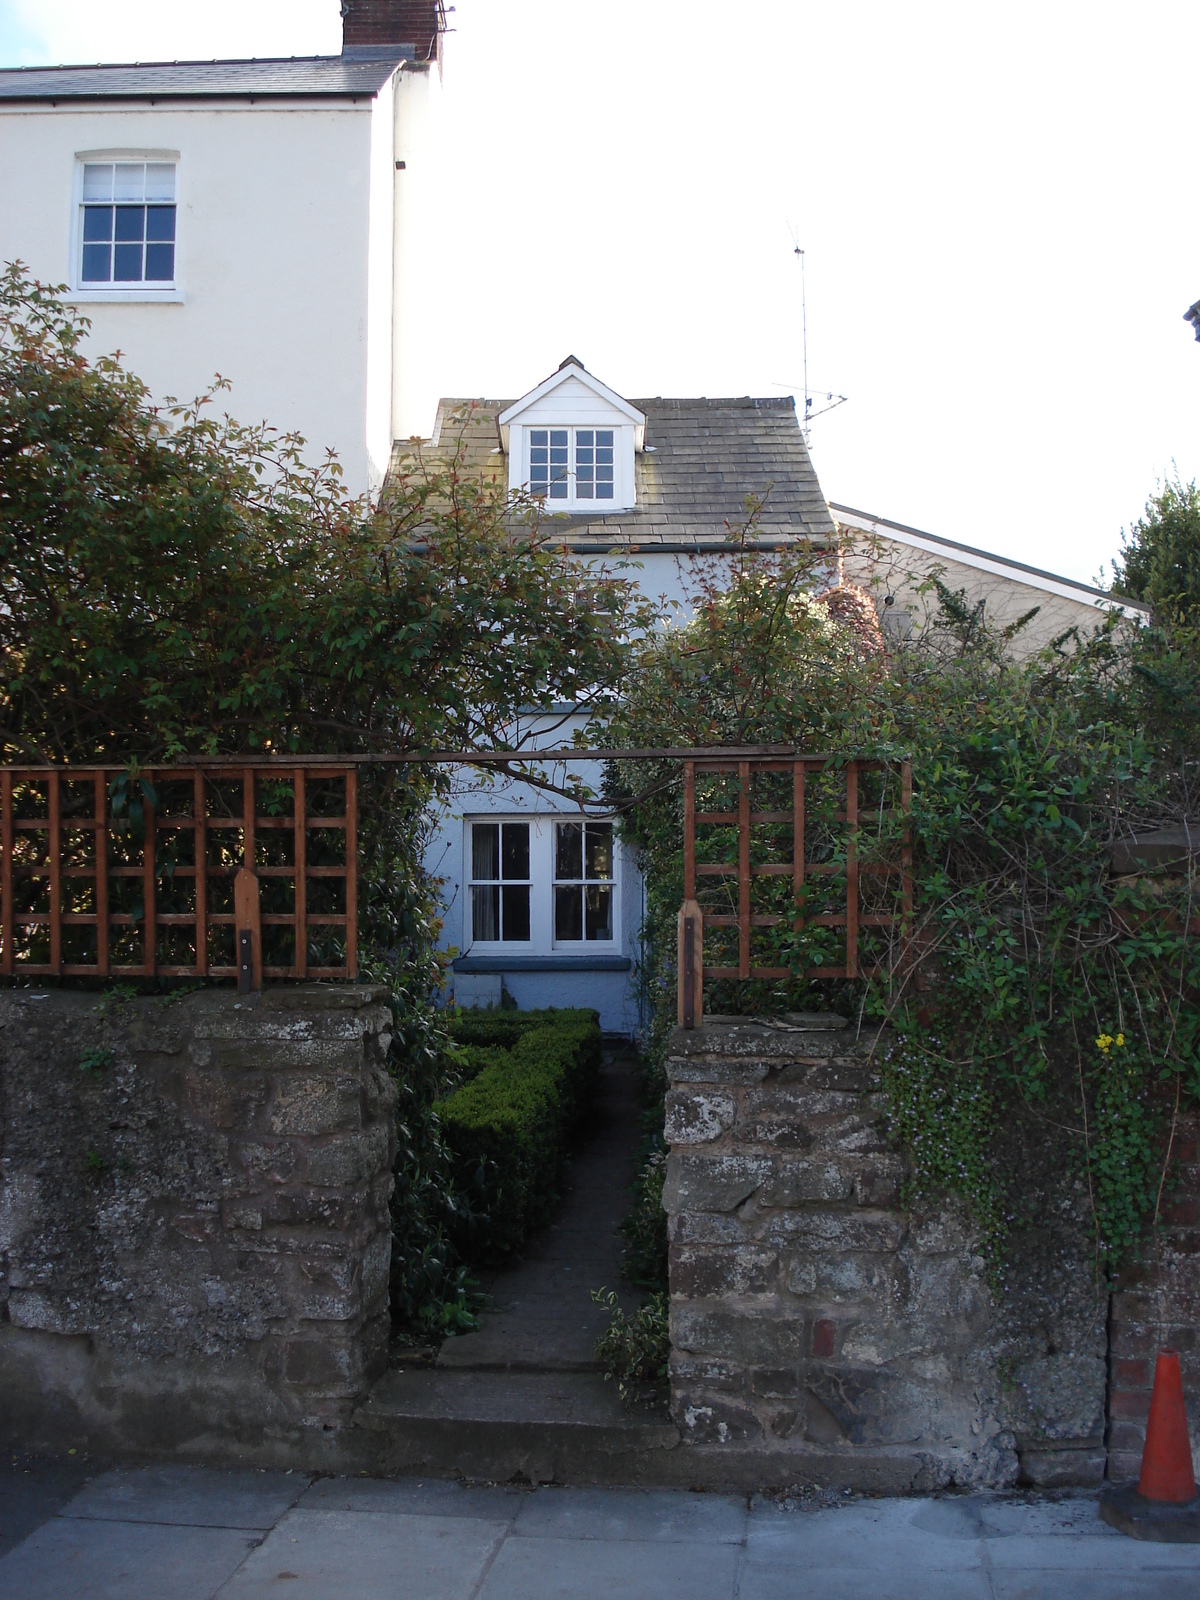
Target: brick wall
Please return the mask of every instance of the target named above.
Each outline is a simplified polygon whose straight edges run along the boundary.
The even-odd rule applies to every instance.
[[[158,1452],[298,1429],[336,1432],[386,1364],[395,1090],[384,1065],[392,1022],[383,991],[352,985],[285,986],[241,999],[230,991],[202,991],[177,1000],[104,1000],[96,994],[10,990],[0,998],[0,1426],[22,1439]]]
[[[344,0],[343,19],[343,49],[382,47],[403,44],[413,45],[418,61],[432,60],[437,54],[444,20],[439,0]]]
[[[1109,1415],[1108,1437],[1109,1477],[1116,1480],[1135,1478],[1139,1473],[1157,1351],[1166,1346],[1179,1351],[1194,1463],[1200,1478],[1200,1129],[1196,1112],[1182,1116],[1172,1147],[1172,1165],[1156,1238],[1149,1239],[1141,1262],[1126,1269],[1112,1301],[1110,1328]]]

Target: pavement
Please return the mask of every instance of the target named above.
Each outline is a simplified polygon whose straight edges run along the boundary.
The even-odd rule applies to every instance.
[[[0,1591],[5,1600],[504,1600],[855,1600],[1152,1600],[1200,1598],[1200,1546],[1146,1544],[1124,1538],[1100,1522],[1095,1494],[869,1500],[818,1490],[779,1500],[665,1490],[468,1486],[447,1480],[312,1478],[302,1474],[165,1466],[87,1472],[86,1466],[20,1462],[0,1468]]]

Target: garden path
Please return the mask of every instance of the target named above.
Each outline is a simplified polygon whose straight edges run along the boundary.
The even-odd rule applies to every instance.
[[[565,1177],[562,1203],[556,1221],[529,1242],[523,1259],[505,1269],[481,1275],[481,1288],[490,1300],[477,1331],[445,1341],[436,1366],[450,1370],[572,1372],[596,1370],[595,1343],[607,1323],[607,1312],[590,1298],[594,1288],[616,1289],[627,1311],[637,1306],[637,1297],[620,1283],[621,1223],[630,1210],[634,1160],[641,1132],[635,1059],[629,1050],[605,1050],[594,1109],[577,1143]]]

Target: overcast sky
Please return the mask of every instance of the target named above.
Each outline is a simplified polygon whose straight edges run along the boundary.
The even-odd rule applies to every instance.
[[[1164,474],[1200,475],[1200,350],[1181,314],[1200,296],[1200,213],[1196,184],[1200,7],[1193,3],[873,4],[831,0],[457,0],[446,56],[439,226],[431,242],[441,279],[439,391],[509,397],[528,390],[570,351],[626,396],[801,393],[800,279],[792,231],[806,250],[810,390],[849,398],[812,425],[813,456],[828,498],[1084,579],[1093,577]],[[0,0],[0,64],[327,53],[340,48],[339,0]]]

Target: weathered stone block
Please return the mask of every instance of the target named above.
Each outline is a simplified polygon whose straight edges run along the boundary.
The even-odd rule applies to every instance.
[[[752,1368],[749,1373],[751,1393],[754,1397],[769,1400],[786,1400],[795,1399],[801,1391],[798,1367],[788,1368]]]
[[[739,1216],[689,1211],[685,1211],[668,1217],[668,1237],[671,1243],[732,1245],[754,1241],[758,1225]]]
[[[700,1302],[672,1301],[670,1325],[673,1349],[739,1363],[744,1366],[785,1366],[798,1363],[806,1353],[809,1318],[767,1306],[750,1313],[727,1309],[709,1309]]]
[[[347,1187],[359,1184],[379,1172],[390,1168],[391,1121],[371,1125],[361,1132],[341,1134],[308,1145],[306,1149],[306,1178],[314,1186]]]
[[[696,1089],[688,1090],[672,1089],[666,1096],[665,1138],[672,1145],[691,1145],[714,1141],[733,1124],[735,1112],[734,1102],[730,1094]]]
[[[907,1265],[897,1254],[846,1253],[831,1256],[807,1254],[787,1256],[784,1281],[789,1292],[798,1295],[817,1295],[830,1300],[866,1300],[886,1313],[902,1314],[908,1297],[909,1287]]]
[[[891,1211],[845,1210],[781,1211],[771,1215],[764,1237],[775,1245],[825,1254],[856,1252],[888,1252],[898,1250],[905,1239],[906,1223],[902,1216]]]
[[[333,1078],[303,1073],[288,1073],[278,1079],[268,1119],[270,1132],[280,1135],[317,1135],[359,1128],[362,1120],[361,1082],[356,1078],[348,1076]]]
[[[759,1202],[765,1207],[787,1208],[818,1202],[835,1202],[848,1200],[854,1189],[855,1176],[843,1163],[818,1159],[789,1161],[778,1167],[763,1187]]]
[[[742,1246],[727,1248],[712,1246],[690,1246],[672,1245],[670,1253],[670,1281],[674,1292],[693,1298],[708,1298],[729,1295],[741,1296],[769,1292],[774,1286],[779,1273],[778,1252]]]
[[[751,1409],[706,1390],[694,1396],[684,1389],[672,1396],[672,1415],[687,1441],[703,1444],[737,1444],[760,1440],[763,1434],[762,1422]]]
[[[769,1179],[774,1169],[770,1158],[729,1154],[673,1150],[668,1158],[667,1175],[664,1186],[664,1208],[671,1214],[702,1212],[727,1212],[736,1209]]]

